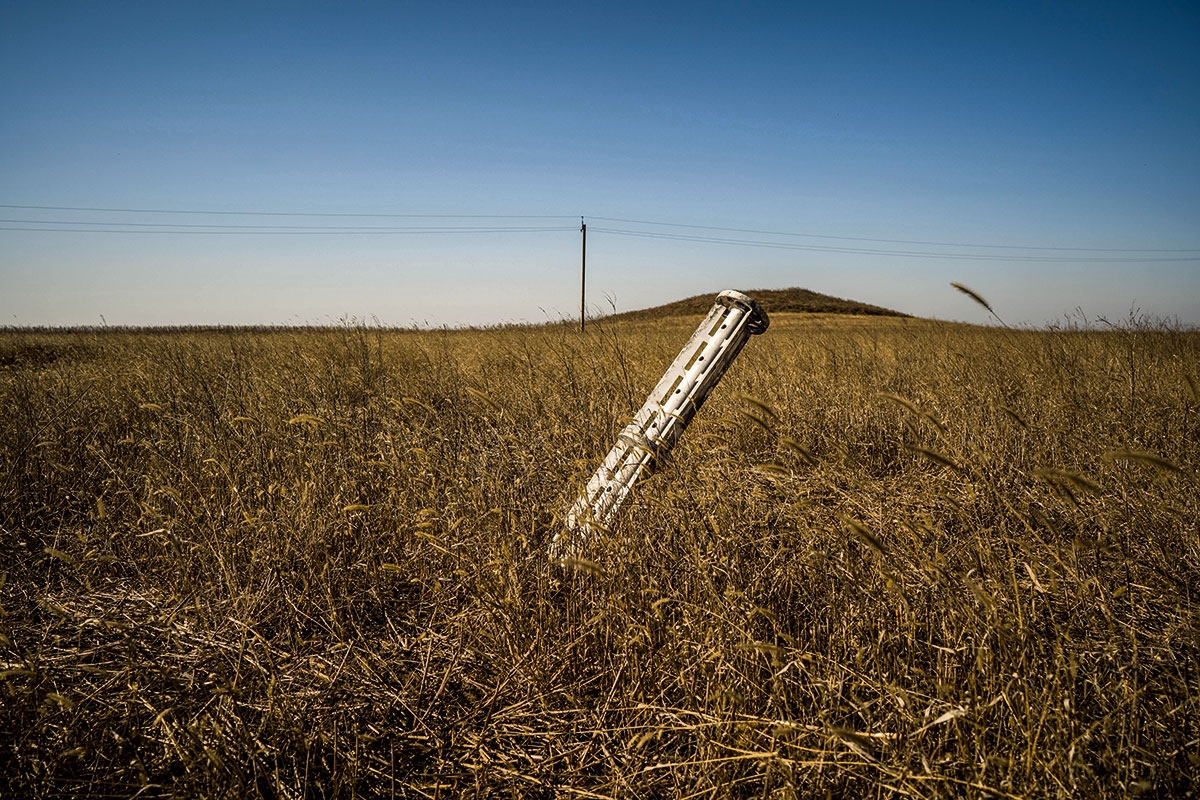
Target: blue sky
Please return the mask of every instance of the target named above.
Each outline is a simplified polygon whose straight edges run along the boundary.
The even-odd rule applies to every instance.
[[[588,218],[588,302],[594,310],[637,308],[720,289],[802,287],[944,319],[987,320],[986,314],[948,286],[954,280],[976,289],[1010,323],[1045,324],[1082,310],[1087,317],[1126,318],[1132,310],[1200,326],[1200,8],[1191,3],[692,3],[688,4],[452,3],[29,3],[10,0],[0,13],[0,228],[0,245],[0,324],[142,324],[327,323],[350,317],[403,325],[540,321],[578,314],[579,216]]]

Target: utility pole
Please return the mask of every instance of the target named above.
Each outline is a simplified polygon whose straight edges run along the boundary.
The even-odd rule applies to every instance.
[[[586,254],[586,225],[581,215],[581,237],[582,241],[581,260],[581,289],[580,312],[580,328],[582,334],[585,329],[585,311],[586,307],[585,302]]]

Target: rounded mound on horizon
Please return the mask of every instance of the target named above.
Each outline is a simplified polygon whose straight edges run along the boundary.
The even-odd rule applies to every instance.
[[[741,290],[761,305],[768,315],[780,313],[821,313],[905,317],[910,315],[893,310],[857,301],[830,296],[802,288],[795,287],[775,290]],[[624,312],[607,317],[613,320],[641,320],[680,316],[703,316],[711,307],[716,293],[695,296],[650,308]]]

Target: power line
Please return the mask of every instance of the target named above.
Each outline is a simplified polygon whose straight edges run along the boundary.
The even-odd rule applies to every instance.
[[[382,213],[318,212],[251,211],[214,210],[208,209],[162,209],[99,207],[85,207],[42,205],[0,204],[0,208],[27,210],[39,210],[114,213],[205,215],[238,216],[312,217],[447,219],[461,218],[466,219],[575,219],[579,215],[484,214],[416,214]]]
[[[1022,262],[1113,263],[1178,262],[1200,261],[1200,255],[1179,257],[1079,257],[1020,255],[998,255],[886,249],[842,247],[728,238],[592,227],[593,232],[633,237],[789,250],[935,259]],[[1179,252],[1200,252],[1188,250]]]
[[[0,218],[0,224],[50,225],[82,225],[91,228],[108,227],[207,229],[216,232],[244,229],[271,232],[309,231],[352,232],[461,232],[507,230],[574,230],[571,226],[549,226],[516,228],[512,226],[369,226],[230,224],[192,223],[161,223],[101,221],[24,219]]]
[[[949,247],[961,247],[985,249],[1039,250],[1046,251],[1091,252],[1168,253],[1200,253],[1200,248],[1167,249],[1147,248],[1093,248],[995,244],[917,240],[893,239],[815,234],[811,233],[725,227],[623,218],[593,216],[588,218],[596,220],[655,226],[791,237],[810,238],[845,241]]]
[[[578,231],[574,226],[498,227],[387,228],[337,227],[322,228],[317,226],[309,227],[264,226],[260,228],[232,226],[205,228],[169,225],[161,227],[132,229],[127,227],[138,223],[113,223],[111,227],[41,227],[0,225],[0,230],[51,233],[82,233],[154,235],[170,234],[183,235],[397,235],[452,234],[519,233]],[[96,224],[92,223],[65,222],[56,224],[65,225]]]
[[[1092,248],[894,239],[680,223],[639,219],[596,216],[590,219],[658,228],[670,228],[856,243],[891,244],[978,250],[1023,251],[1006,254],[936,251],[809,244],[741,237],[726,237],[621,228],[592,228],[594,232],[633,237],[775,249],[953,260],[1104,263],[1189,262],[1200,260],[1200,248]],[[574,226],[534,225],[440,225],[400,226],[207,223],[69,219],[57,220],[0,218],[0,231],[79,233],[140,234],[168,233],[222,235],[373,235],[546,232],[575,230]],[[195,209],[0,204],[0,209],[119,214],[141,214],[240,217],[448,220],[574,220],[578,215],[486,214],[428,214]],[[1115,254],[1110,256],[1049,256],[1035,253]]]

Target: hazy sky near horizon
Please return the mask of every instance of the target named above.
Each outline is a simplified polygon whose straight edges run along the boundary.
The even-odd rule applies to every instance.
[[[986,313],[948,285],[960,281],[984,296],[1007,322],[1040,325],[1072,315],[1126,319],[1132,311],[1200,326],[1200,7],[1193,2],[968,3],[290,3],[9,2],[0,15],[0,325],[310,323],[356,318],[400,325],[536,322],[579,314],[580,216],[588,222],[588,301],[593,311],[628,310],[727,288],[804,288],[944,319],[987,321]]]

